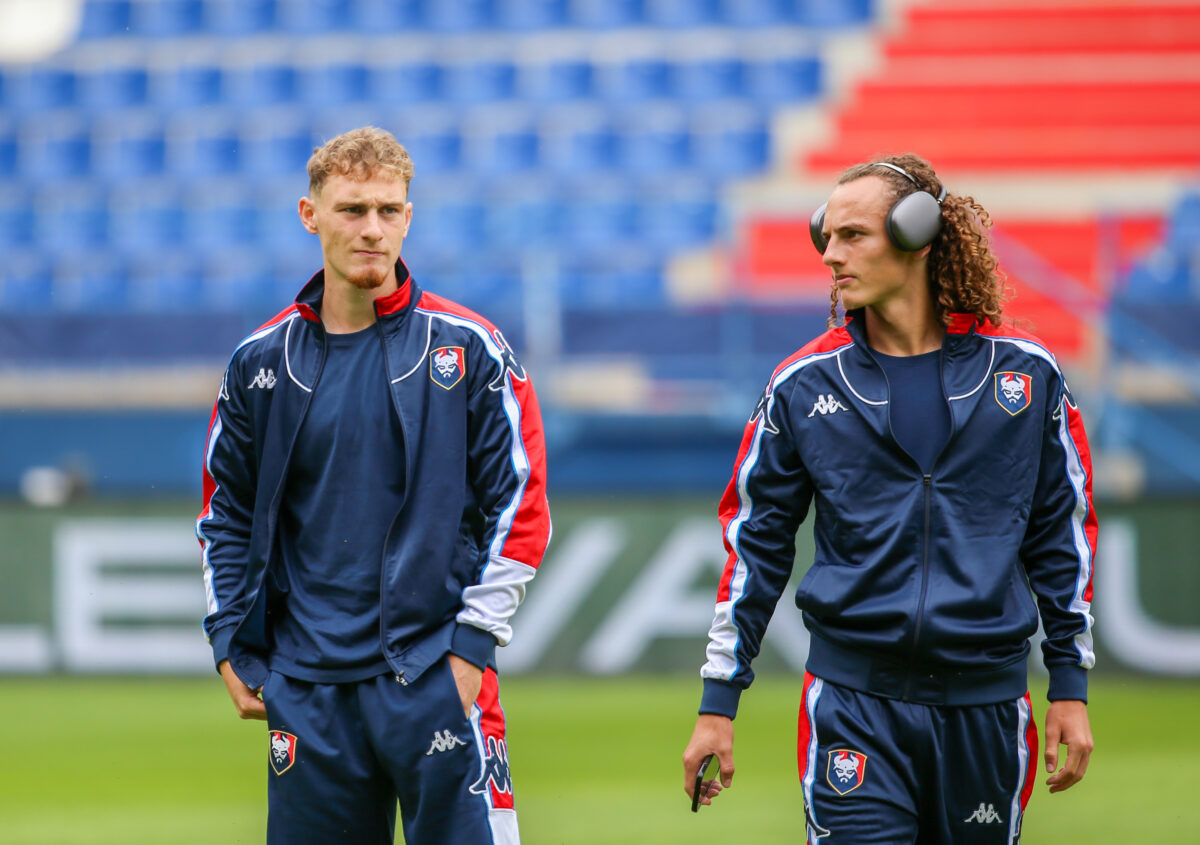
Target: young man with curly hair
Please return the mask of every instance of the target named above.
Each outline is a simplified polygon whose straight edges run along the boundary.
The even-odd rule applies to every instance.
[[[513,636],[509,623],[544,552],[551,531],[545,493],[545,451],[538,405],[531,383],[499,330],[481,316],[418,287],[399,254],[414,215],[407,194],[414,167],[405,148],[385,131],[367,126],[336,137],[315,151],[308,165],[309,195],[299,200],[300,225],[320,240],[324,263],[289,307],[244,340],[233,353],[213,413],[204,459],[204,506],[197,522],[209,608],[203,624],[229,694],[240,717],[268,722],[268,843],[392,845],[398,800],[407,843],[515,843],[519,841],[494,653]]]
[[[720,775],[702,783],[699,801],[708,804],[733,778],[733,719],[769,619],[792,571],[796,530],[813,504],[816,557],[795,596],[812,638],[800,706],[797,750],[808,843],[1015,843],[1033,784],[1037,742],[1026,678],[1026,660],[1040,617],[1046,634],[1042,654],[1050,675],[1044,758],[1051,793],[1069,788],[1083,777],[1093,745],[1086,708],[1087,671],[1092,665],[1091,575],[1097,525],[1091,502],[1091,460],[1080,416],[1055,358],[1038,339],[1001,322],[1001,283],[983,232],[989,216],[973,199],[948,193],[927,161],[903,154],[852,167],[841,176],[829,200],[813,217],[811,235],[833,277],[830,329],[778,365],[749,423],[720,510],[728,556],[710,635],[699,719],[684,755],[685,788],[690,795],[704,759],[714,754]],[[835,325],[838,300],[845,307],[845,324]],[[1060,743],[1068,746],[1065,764],[1058,769]]]

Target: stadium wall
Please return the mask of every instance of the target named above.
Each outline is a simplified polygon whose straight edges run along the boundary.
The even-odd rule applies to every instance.
[[[213,670],[198,622],[204,612],[198,547],[191,530],[195,504],[184,500],[105,500],[54,509],[0,502],[0,584],[0,673],[127,673],[200,674]],[[696,672],[703,659],[704,641],[712,616],[713,589],[724,558],[712,501],[696,498],[559,498],[554,500],[555,536],[550,552],[515,621],[517,638],[500,653],[501,671],[612,674],[630,672]],[[1200,498],[1099,504],[1102,534],[1095,570],[1098,669],[1200,678],[1200,610],[1193,598],[1200,593]],[[785,597],[770,628],[757,671],[800,671],[809,641],[797,613]],[[801,530],[793,587],[813,554],[811,534]]]

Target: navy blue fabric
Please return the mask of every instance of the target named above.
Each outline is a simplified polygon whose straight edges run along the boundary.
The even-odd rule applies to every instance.
[[[389,674],[357,683],[339,684],[308,683],[271,671],[263,690],[270,732],[281,731],[295,737],[292,757],[277,756],[268,748],[268,845],[392,845],[398,798],[406,843],[491,844],[493,840],[485,792],[471,789],[479,778],[482,756],[472,723],[466,719],[447,659],[443,658],[412,684],[398,684]]]
[[[951,424],[948,406],[942,390],[939,367],[940,351],[902,357],[888,355],[872,350],[874,356],[881,366],[887,379],[892,432],[901,447],[915,459],[925,473],[931,472],[935,461],[949,437]]]
[[[328,334],[324,371],[296,440],[280,512],[280,546],[290,588],[274,630],[271,669],[299,679],[328,683],[360,680],[389,671],[380,644],[380,578],[385,538],[404,499],[404,439],[398,416],[387,401],[388,385],[379,330],[375,326],[350,334]]]
[[[1029,748],[1025,727],[1033,725],[1023,699],[973,707],[934,706],[881,698],[818,680],[806,683],[807,697],[801,704],[799,761],[809,841],[829,845],[1011,845],[1019,834],[1023,811],[1019,796],[1030,778],[1035,776],[1036,733]],[[810,718],[817,747],[806,744],[806,716]],[[839,759],[862,763],[860,768],[848,775],[849,767],[833,765]]]

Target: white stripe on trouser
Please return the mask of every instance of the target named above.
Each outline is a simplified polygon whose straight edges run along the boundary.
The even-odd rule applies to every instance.
[[[520,845],[518,821],[515,809],[498,808],[492,807],[491,789],[485,784],[481,797],[487,804],[488,820],[494,845]],[[480,763],[480,776],[485,771],[487,751],[486,740],[483,734],[480,722],[482,712],[478,704],[472,706],[470,721]]]
[[[815,677],[803,702],[806,712],[810,730],[805,776],[802,785],[802,790],[807,809],[813,821],[818,823],[816,817],[816,810],[813,800],[813,788],[817,764],[816,759],[818,747],[818,740],[815,721],[815,712],[818,700],[823,689],[823,681]],[[806,816],[806,841],[812,845],[817,845],[817,831],[808,825],[809,818]]]
[[[1018,841],[1020,835],[1022,810],[1020,800],[1028,778],[1031,774],[1027,736],[1027,732],[1030,716],[1030,708],[1025,698],[1023,697],[1017,701],[1018,713],[1017,736],[1017,752],[1018,774],[1017,783],[1010,806],[1010,819],[1009,842],[1014,843]]]

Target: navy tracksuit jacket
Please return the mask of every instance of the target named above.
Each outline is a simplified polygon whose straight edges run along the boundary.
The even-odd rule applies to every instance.
[[[890,434],[887,379],[866,345],[861,318],[821,335],[778,366],[745,430],[735,469],[719,508],[728,558],[721,580],[707,654],[701,711],[735,716],[740,693],[754,679],[750,666],[793,565],[795,532],[814,503],[815,559],[795,598],[811,635],[808,672],[833,683],[890,698],[929,704],[966,705],[1018,700],[1026,691],[1026,657],[1040,614],[1045,631],[1044,660],[1050,674],[1049,699],[1086,699],[1086,671],[1094,662],[1091,640],[1092,561],[1098,529],[1091,501],[1091,465],[1082,421],[1054,358],[1037,339],[1008,327],[978,326],[970,315],[955,315],[942,343],[940,372],[952,427],[948,442],[927,476]]]

